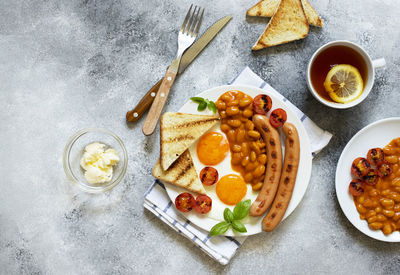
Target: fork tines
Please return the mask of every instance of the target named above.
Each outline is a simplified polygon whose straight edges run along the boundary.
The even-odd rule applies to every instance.
[[[180,32],[181,33],[192,37],[196,37],[198,33],[202,20],[204,12],[204,8],[202,9],[201,7],[195,6],[192,14],[191,12],[193,5],[193,3],[190,7],[188,12],[181,27]],[[199,17],[200,11],[201,11],[200,19]]]

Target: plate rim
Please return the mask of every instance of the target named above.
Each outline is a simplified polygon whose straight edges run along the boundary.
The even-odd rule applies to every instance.
[[[381,119],[367,125],[361,129],[355,134],[352,137],[347,143],[342,152],[337,163],[335,175],[335,186],[336,196],[342,211],[349,222],[357,229],[365,235],[369,237],[380,241],[387,242],[400,242],[400,238],[396,240],[390,239],[386,236],[382,237],[377,235],[378,233],[372,230],[367,227],[366,231],[357,224],[353,223],[351,216],[350,218],[351,213],[349,213],[345,210],[344,203],[345,198],[339,195],[342,192],[339,192],[339,169],[344,161],[344,154],[348,151],[350,147],[355,141],[358,137],[371,128],[376,127],[381,124],[388,123],[388,122],[397,121],[400,123],[400,117],[390,117],[388,118]],[[362,221],[358,216],[357,218]]]
[[[272,97],[276,98],[280,103],[290,110],[290,111],[299,123],[303,129],[305,134],[302,138],[306,144],[306,148],[309,153],[309,157],[306,153],[304,161],[308,160],[309,164],[305,166],[308,167],[306,177],[306,185],[303,192],[299,194],[300,198],[297,204],[287,217],[291,215],[298,206],[303,199],[306,192],[308,188],[310,182],[312,171],[312,153],[311,148],[310,139],[306,130],[300,118],[296,115],[295,111],[291,109],[283,100],[278,97],[279,95],[272,94]],[[255,90],[260,93],[271,95],[271,93],[259,87],[248,85],[220,85],[202,91],[194,96],[199,96],[204,93],[209,92],[213,90],[237,90],[244,91],[247,89]],[[236,233],[229,229],[226,233],[220,236],[237,237],[241,237],[253,235],[258,234],[264,232],[260,226],[260,230],[258,232],[248,233]],[[190,221],[190,222],[203,230],[209,232],[209,230],[201,226],[194,222],[188,217],[181,212],[177,211],[179,215]],[[167,194],[172,202],[173,199],[170,193],[176,186],[169,184],[165,185]],[[187,104],[191,102],[188,100],[179,108],[178,112]],[[286,217],[281,220],[283,221]],[[262,217],[259,218],[262,219]]]

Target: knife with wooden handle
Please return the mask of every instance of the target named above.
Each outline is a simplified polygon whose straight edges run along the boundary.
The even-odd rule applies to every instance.
[[[182,56],[178,72],[178,75],[184,71],[187,67],[197,56],[209,43],[222,29],[230,20],[233,16],[226,16],[219,20],[210,27],[204,33]],[[163,79],[161,79],[149,90],[139,102],[135,108],[131,110],[126,113],[126,118],[128,122],[134,122],[138,120],[150,107],[154,100],[162,83]]]
[[[156,127],[161,114],[166,102],[172,86],[176,78],[179,67],[181,56],[177,55],[179,56],[173,60],[171,64],[168,68],[159,89],[159,91],[154,99],[142,128],[143,134],[147,136],[151,135],[154,131]]]
[[[144,96],[139,102],[135,108],[131,110],[126,113],[126,117],[127,121],[132,122],[134,122],[138,120],[150,107],[158,91],[163,80],[163,78],[157,82]]]

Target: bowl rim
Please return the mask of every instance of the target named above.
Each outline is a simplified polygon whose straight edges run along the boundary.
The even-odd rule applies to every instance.
[[[92,193],[102,193],[112,189],[117,185],[118,185],[125,175],[127,169],[128,157],[125,145],[122,141],[116,134],[109,130],[104,128],[98,128],[93,127],[82,129],[75,133],[68,141],[64,149],[63,156],[63,165],[64,171],[66,175],[70,182],[71,182],[81,190],[85,192]],[[124,164],[120,173],[117,178],[110,183],[103,187],[93,187],[86,184],[81,183],[74,175],[70,166],[69,157],[71,149],[77,140],[82,136],[90,132],[100,132],[108,135],[113,137],[118,143],[122,149],[124,161]]]
[[[375,79],[375,70],[372,64],[372,59],[364,48],[360,45],[356,43],[352,42],[348,40],[335,40],[327,43],[318,48],[313,54],[310,59],[308,63],[307,70],[307,75],[306,80],[308,88],[312,95],[321,103],[329,107],[337,109],[347,109],[355,106],[359,104],[367,98],[373,87]],[[311,82],[311,68],[314,61],[317,56],[324,50],[328,48],[336,45],[340,45],[347,46],[356,50],[364,59],[366,63],[368,70],[368,78],[362,94],[356,99],[350,102],[346,103],[341,103],[331,102],[324,99],[316,92]]]

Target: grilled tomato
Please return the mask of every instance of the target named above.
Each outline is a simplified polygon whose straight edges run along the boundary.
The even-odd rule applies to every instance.
[[[195,200],[193,196],[189,193],[182,193],[176,197],[175,201],[175,205],[178,210],[182,212],[188,212],[192,210],[195,205]]]
[[[390,162],[384,161],[378,166],[378,169],[382,177],[384,177],[388,176],[392,174],[393,170],[392,164],[388,163]]]
[[[365,187],[364,182],[359,179],[353,179],[350,183],[349,188],[349,192],[354,196],[360,196],[364,193]]]
[[[371,168],[370,169],[370,164],[367,159],[360,157],[354,160],[351,167],[351,173],[355,176],[361,178],[367,175]]]
[[[364,182],[369,185],[375,185],[378,181],[380,177],[380,174],[378,170],[374,169],[370,169],[370,170],[363,178]]]
[[[253,101],[253,112],[259,114],[264,115],[267,113],[268,113],[272,106],[272,102],[271,98],[267,95],[263,94],[260,94],[255,97]]]
[[[209,197],[205,195],[199,195],[196,199],[195,205],[194,207],[197,212],[203,214],[209,213],[212,207],[212,199]]]
[[[269,119],[270,122],[273,127],[278,128],[282,126],[286,121],[287,120],[287,116],[286,111],[280,108],[273,110],[272,112]]]
[[[200,178],[201,182],[205,185],[210,185],[208,186],[215,184],[218,180],[218,172],[215,168],[207,166],[202,169],[200,173]]]
[[[373,148],[369,150],[367,154],[367,159],[370,163],[371,164],[378,166],[384,161],[384,153],[382,149],[380,148]]]

